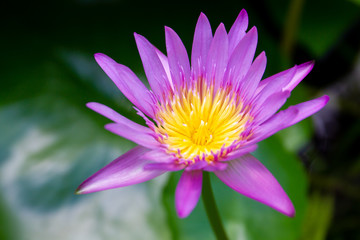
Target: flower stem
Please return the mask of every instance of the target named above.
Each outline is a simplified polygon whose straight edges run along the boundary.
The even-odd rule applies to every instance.
[[[203,174],[203,180],[202,197],[205,208],[210,224],[215,235],[218,240],[228,240],[228,238],[225,232],[215,201],[211,185],[209,174],[208,172],[204,171]]]

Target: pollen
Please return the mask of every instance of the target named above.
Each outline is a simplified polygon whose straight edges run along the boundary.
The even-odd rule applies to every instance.
[[[214,154],[219,153],[220,151],[237,143],[242,140],[241,134],[245,129],[246,124],[251,118],[245,110],[242,102],[238,95],[231,92],[230,88],[219,88],[215,92],[213,85],[207,85],[204,80],[201,80],[189,87],[184,87],[176,93],[172,93],[164,103],[158,105],[158,110],[156,116],[157,127],[156,132],[160,135],[159,140],[168,148],[168,152],[176,154],[178,158],[193,162],[199,159],[209,162],[214,161]]]

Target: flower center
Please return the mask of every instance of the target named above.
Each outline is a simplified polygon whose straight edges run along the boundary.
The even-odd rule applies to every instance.
[[[156,115],[157,127],[156,131],[161,136],[160,141],[168,147],[168,151],[176,154],[178,158],[188,160],[194,162],[198,159],[209,161],[214,159],[213,155],[223,149],[233,145],[241,140],[241,133],[244,131],[246,122],[251,118],[243,109],[243,105],[238,97],[227,89],[220,89],[215,92],[213,86],[207,86],[204,81],[200,81],[190,87],[185,87],[178,93],[172,94],[166,102],[160,105]]]

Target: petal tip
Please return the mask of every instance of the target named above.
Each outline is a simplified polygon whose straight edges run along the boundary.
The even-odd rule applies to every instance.
[[[105,58],[110,58],[108,56],[102,53],[95,53],[94,56],[95,60],[97,61],[101,60]]]
[[[81,186],[84,184],[82,184],[75,190],[74,194],[79,195],[85,194],[87,192],[85,192],[83,187]]]
[[[322,96],[322,98],[324,102],[324,106],[327,104],[330,99],[331,98],[327,95],[323,95],[325,96]]]
[[[87,104],[86,102],[86,107],[91,108],[89,109],[93,109],[94,106],[98,104],[99,103],[93,102],[88,102]]]

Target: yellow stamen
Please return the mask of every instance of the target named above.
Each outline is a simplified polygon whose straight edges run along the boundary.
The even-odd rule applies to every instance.
[[[209,162],[214,160],[212,153],[216,153],[223,147],[227,147],[237,141],[241,141],[240,134],[244,131],[245,123],[252,118],[243,110],[243,105],[239,98],[232,94],[226,89],[220,89],[215,92],[213,86],[207,86],[204,80],[199,80],[198,83],[191,87],[185,88],[180,92],[170,96],[167,102],[159,106],[159,110],[156,115],[156,119],[158,124],[156,132],[164,137],[160,141],[168,146],[168,151],[177,154],[179,158],[192,161],[197,157],[202,158],[205,154],[205,160]]]

